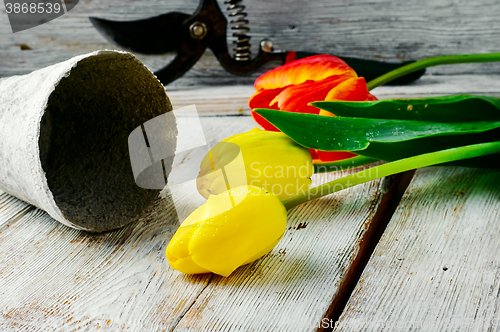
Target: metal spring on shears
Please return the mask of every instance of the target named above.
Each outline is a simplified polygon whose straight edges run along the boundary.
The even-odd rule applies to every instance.
[[[224,4],[230,5],[226,9],[230,11],[229,16],[231,19],[230,23],[232,30],[238,30],[235,32],[233,32],[233,36],[238,38],[232,42],[236,45],[234,49],[235,53],[235,60],[240,61],[247,61],[251,59],[251,53],[250,49],[251,45],[249,41],[251,37],[246,34],[251,30],[248,26],[249,22],[246,18],[248,14],[244,12],[245,6],[241,5],[242,0],[225,0]]]

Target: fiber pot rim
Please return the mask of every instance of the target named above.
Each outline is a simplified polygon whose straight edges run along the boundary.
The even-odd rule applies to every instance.
[[[20,99],[6,97],[7,105],[0,117],[6,119],[20,117],[17,122],[11,119],[12,133],[19,135],[4,152],[0,151],[0,157],[8,156],[5,163],[0,162],[0,188],[46,211],[55,219],[66,225],[77,229],[98,232],[119,228],[137,219],[157,196],[160,190],[150,190],[139,188],[134,182],[127,147],[124,141],[133,129],[150,119],[173,109],[162,85],[150,70],[128,52],[103,50],[75,57],[67,61],[25,75],[0,80],[0,92],[2,87],[8,91],[26,86],[26,91],[15,92]],[[175,145],[176,129],[174,124],[169,133],[171,142]],[[116,138],[112,143],[104,143],[107,138]],[[96,159],[102,158],[99,162],[92,162]],[[126,180],[114,181],[121,178]]]

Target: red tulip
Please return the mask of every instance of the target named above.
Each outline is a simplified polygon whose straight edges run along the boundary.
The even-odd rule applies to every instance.
[[[328,55],[316,55],[287,63],[260,76],[255,82],[256,93],[250,99],[249,104],[250,108],[269,108],[283,111],[319,114],[327,116],[335,116],[328,112],[322,111],[308,104],[314,101],[334,100],[351,101],[365,101],[378,100],[368,90],[364,78],[358,77],[354,70],[342,60],[334,56]],[[356,155],[348,152],[333,152],[314,150],[310,150],[315,163],[345,159]],[[253,118],[265,129],[271,131],[280,131],[259,115],[252,111]]]

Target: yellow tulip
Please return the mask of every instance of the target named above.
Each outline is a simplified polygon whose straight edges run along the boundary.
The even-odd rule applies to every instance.
[[[299,193],[307,191],[311,184],[311,177],[314,172],[312,160],[309,150],[291,140],[288,136],[280,132],[272,132],[255,128],[247,132],[235,135],[224,140],[213,148],[201,162],[200,171],[197,181],[197,187],[200,194],[206,198],[213,194],[219,194],[229,189],[245,184],[261,187],[274,194],[283,200]]]
[[[217,195],[211,195],[206,203],[192,213],[182,224],[172,238],[166,250],[166,256],[172,268],[179,271],[190,274],[196,274],[212,272],[227,277],[237,268],[261,258],[275,247],[282,237],[286,228],[286,209],[277,197],[261,188],[250,186],[242,186]]]

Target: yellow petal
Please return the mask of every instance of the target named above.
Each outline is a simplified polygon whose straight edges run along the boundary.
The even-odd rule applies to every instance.
[[[188,274],[198,274],[211,273],[211,271],[203,268],[198,265],[194,262],[190,256],[178,259],[171,257],[172,256],[169,257],[167,252],[167,258],[172,268],[181,272]]]
[[[177,259],[183,258],[189,256],[188,246],[192,233],[195,229],[192,227],[182,227],[181,225],[172,238],[167,248],[167,256],[174,257]],[[197,211],[193,212],[196,213]]]
[[[198,266],[224,276],[228,276],[238,267],[260,257],[274,247],[280,237],[284,234],[286,227],[286,210],[280,201],[275,195],[267,193],[262,189],[250,186],[243,186],[220,195],[211,195],[206,205],[211,207],[219,201],[222,196],[244,196],[243,200],[232,208],[222,213],[209,216],[198,224],[197,231],[193,233],[189,245],[189,252],[192,259]],[[219,209],[206,209],[212,211],[216,211]]]
[[[203,159],[199,176],[197,180],[198,191],[206,198],[213,194],[219,194],[228,189],[247,184],[263,188],[273,193],[283,200],[308,189],[311,183],[311,179],[314,169],[310,152],[305,148],[297,144],[281,132],[270,132],[254,128],[248,132],[232,136],[215,146],[210,154]],[[241,152],[242,160],[235,162],[235,150],[229,147],[237,146]],[[224,146],[225,143],[234,145]],[[223,176],[222,169],[224,169],[225,176]]]
[[[283,236],[283,234],[273,242],[259,252],[258,252],[255,254],[242,264],[243,265],[249,264],[250,263],[262,257],[272,250],[279,242]]]

